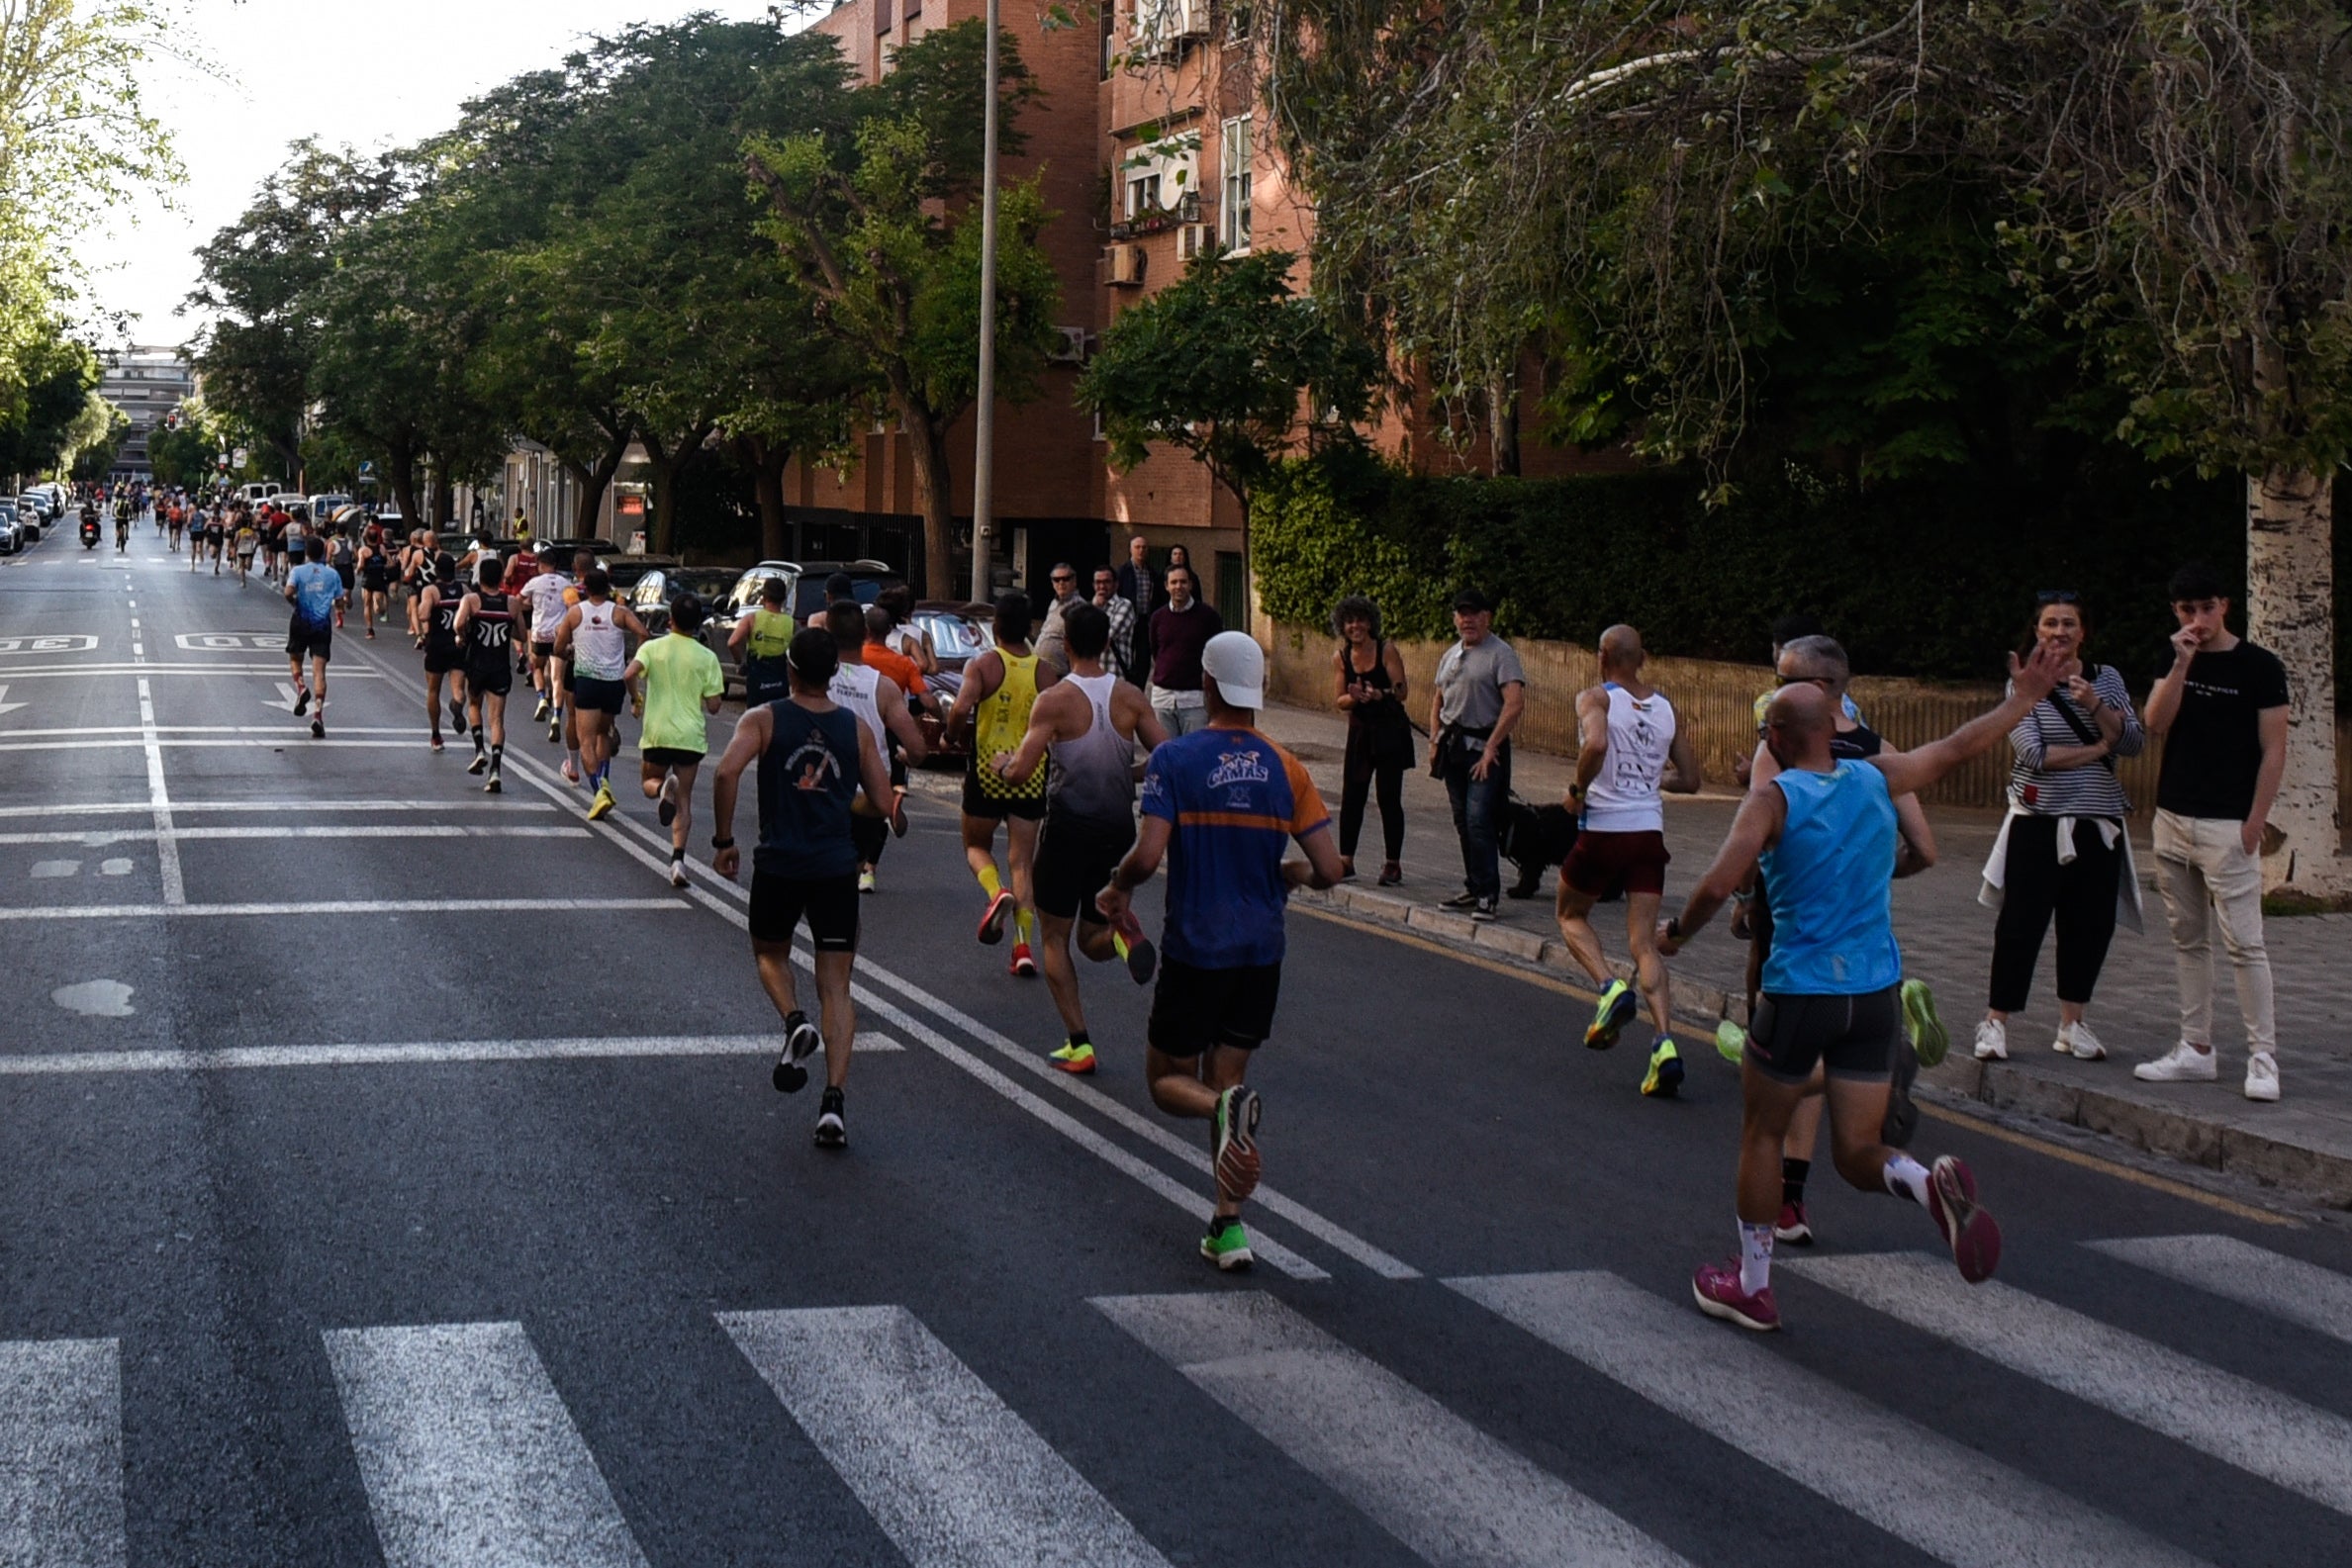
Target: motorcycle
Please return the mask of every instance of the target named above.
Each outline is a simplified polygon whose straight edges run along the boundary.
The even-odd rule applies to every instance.
[[[86,515],[80,520],[79,531],[80,541],[85,550],[94,549],[100,543],[101,535],[100,525],[95,517]]]

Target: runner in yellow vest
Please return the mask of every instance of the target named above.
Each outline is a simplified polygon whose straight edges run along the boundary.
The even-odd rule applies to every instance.
[[[1033,611],[1027,595],[1015,591],[997,599],[994,608],[994,646],[970,662],[947,722],[950,734],[970,716],[975,726],[963,793],[963,837],[967,860],[988,900],[977,934],[983,944],[1000,942],[1005,913],[1013,913],[1016,937],[1009,968],[1016,976],[1034,976],[1032,868],[1040,824],[1046,812],[1047,768],[1043,761],[1026,777],[1008,780],[996,773],[996,761],[1020,749],[1038,693],[1061,679],[1058,670],[1040,664],[1029,643]],[[1006,828],[1006,876],[999,876],[992,846],[998,822]]]

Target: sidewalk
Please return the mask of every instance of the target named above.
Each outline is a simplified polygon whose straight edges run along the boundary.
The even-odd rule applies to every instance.
[[[2009,1061],[1979,1064],[1968,1048],[1984,995],[1995,912],[1977,903],[1978,876],[2001,820],[1998,813],[1932,808],[1940,864],[1895,885],[1896,920],[1910,974],[1930,981],[1954,1040],[1949,1060],[1922,1079],[1955,1094],[2107,1133],[2150,1151],[2291,1188],[2335,1206],[2352,1207],[2352,915],[2270,920],[2265,928],[2275,975],[2283,1100],[2260,1106],[2241,1097],[2244,1041],[2223,960],[2215,1024],[2221,1077],[2212,1084],[2147,1084],[2131,1076],[2131,1064],[2163,1055],[2178,1035],[2173,958],[2147,844],[2134,842],[2148,929],[2118,930],[2088,1017],[2112,1054],[2106,1062],[2080,1062],[2049,1049],[2057,1018],[2047,944],[2030,1006],[2011,1020]],[[1368,810],[1358,859],[1361,880],[1315,897],[1351,917],[1396,925],[1582,978],[1557,939],[1552,901],[1557,874],[1548,874],[1538,898],[1503,902],[1499,920],[1486,926],[1435,906],[1462,886],[1459,857],[1443,786],[1418,769],[1406,775],[1405,883],[1390,890],[1372,885],[1381,857],[1377,808]],[[1744,945],[1731,940],[1725,915],[1671,964],[1676,1014],[1706,1032],[1725,1015],[1744,1021]],[[1669,914],[1712,859],[1737,805],[1727,779],[1697,797],[1668,797]],[[1337,818],[1346,722],[1334,712],[1276,706],[1261,715],[1265,730],[1305,762]],[[1573,772],[1569,760],[1522,753],[1514,758],[1514,791],[1532,804],[1559,800]],[[1624,951],[1622,905],[1603,905],[1594,918],[1607,952]],[[1561,1019],[1563,1033],[1583,1026],[1579,1014]],[[1712,1054],[1712,1043],[1695,1042],[1687,1055]]]

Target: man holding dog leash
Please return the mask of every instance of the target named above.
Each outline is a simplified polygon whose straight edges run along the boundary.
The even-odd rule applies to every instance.
[[[1441,657],[1436,673],[1430,722],[1432,775],[1445,783],[1464,864],[1464,892],[1444,902],[1443,907],[1468,910],[1473,921],[1493,921],[1500,892],[1499,835],[1510,792],[1510,736],[1525,711],[1526,676],[1515,650],[1491,632],[1492,604],[1480,591],[1467,588],[1455,597],[1454,615],[1458,641]]]

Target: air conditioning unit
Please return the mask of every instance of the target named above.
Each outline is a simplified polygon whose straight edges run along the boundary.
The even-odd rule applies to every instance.
[[[1216,242],[1214,226],[1205,224],[1189,224],[1180,227],[1177,232],[1179,261],[1189,262],[1198,256],[1213,250]]]
[[[1049,348],[1046,357],[1050,362],[1079,364],[1083,362],[1086,356],[1088,333],[1084,326],[1062,326],[1056,328],[1059,341]]]
[[[1143,283],[1144,255],[1141,245],[1130,242],[1110,245],[1104,248],[1098,266],[1099,282],[1117,288],[1139,286]]]

